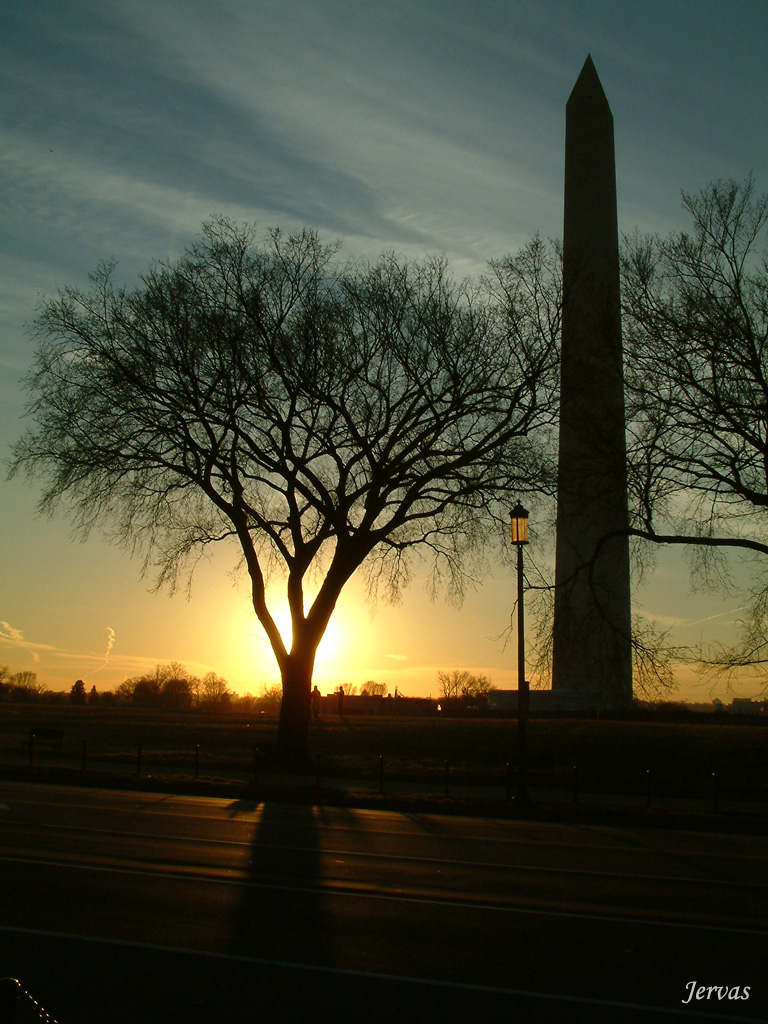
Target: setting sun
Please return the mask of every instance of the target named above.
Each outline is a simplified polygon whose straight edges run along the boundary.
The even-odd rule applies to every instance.
[[[336,660],[342,655],[344,642],[344,630],[343,613],[337,609],[331,619],[318,648],[315,663],[316,669],[332,669]],[[290,612],[286,600],[283,598],[271,603],[272,613],[285,644],[290,649],[292,632]],[[263,633],[258,623],[256,628]]]
[[[351,595],[342,595],[319,646],[315,662],[315,677],[321,688],[347,681],[344,677],[363,672],[369,651],[367,634],[370,628],[369,617]],[[233,641],[241,653],[237,659],[242,665],[241,676],[255,679],[256,683],[279,680],[279,670],[265,631],[253,613],[244,618],[240,618]],[[281,587],[275,586],[268,589],[268,605],[287,648],[291,643],[291,618],[286,598]]]

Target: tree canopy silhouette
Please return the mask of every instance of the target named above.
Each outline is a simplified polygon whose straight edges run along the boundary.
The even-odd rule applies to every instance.
[[[696,194],[683,194],[684,205],[692,220],[692,231],[675,233],[666,238],[633,236],[625,241],[622,280],[627,363],[626,380],[630,429],[630,482],[634,498],[635,534],[659,542],[693,545],[704,551],[740,550],[768,556],[768,250],[765,231],[768,220],[768,196],[757,196],[751,177],[744,182],[714,181]],[[760,582],[742,644],[721,656],[722,665],[754,664],[768,659],[766,625],[768,586]]]
[[[373,262],[339,263],[336,246],[324,246],[313,231],[287,236],[275,229],[260,241],[252,230],[218,219],[177,261],[157,263],[132,291],[115,284],[115,264],[105,262],[91,277],[91,290],[66,289],[42,304],[35,322],[36,360],[26,379],[33,425],[15,446],[11,472],[23,470],[45,481],[41,509],[64,508],[84,534],[97,524],[109,537],[140,551],[160,584],[175,585],[179,572],[208,544],[230,541],[237,545],[249,577],[252,604],[279,664],[283,688],[277,748],[285,758],[306,754],[314,655],[343,587],[358,568],[393,598],[410,576],[412,551],[430,553],[434,583],[447,582],[459,591],[512,497],[532,491],[552,472],[543,440],[555,411],[557,340],[534,324],[536,302],[509,284],[498,267],[485,281],[456,283],[442,257],[410,262],[388,254]],[[290,643],[283,638],[267,603],[267,580],[282,572],[293,628]]]

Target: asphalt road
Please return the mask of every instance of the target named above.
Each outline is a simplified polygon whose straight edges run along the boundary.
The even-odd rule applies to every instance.
[[[502,821],[1,783],[0,799],[0,976],[15,976],[61,1024],[281,1021],[456,1021],[639,1022],[649,1020],[768,1020],[768,840],[762,837]]]

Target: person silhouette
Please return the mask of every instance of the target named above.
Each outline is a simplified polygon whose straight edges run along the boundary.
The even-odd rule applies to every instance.
[[[311,694],[311,706],[314,719],[318,719],[320,708],[321,694],[316,684]]]

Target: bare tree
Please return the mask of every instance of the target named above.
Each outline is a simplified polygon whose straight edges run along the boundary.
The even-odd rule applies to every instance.
[[[539,487],[549,465],[537,448],[535,432],[553,420],[556,353],[548,338],[520,329],[509,308],[501,308],[488,285],[455,283],[442,258],[409,264],[392,255],[342,266],[311,230],[289,238],[275,230],[260,244],[251,231],[220,220],[207,226],[200,241],[174,263],[158,263],[132,292],[114,285],[114,264],[105,264],[93,275],[91,292],[69,289],[43,304],[36,321],[37,360],[27,379],[34,425],[15,446],[12,471],[24,470],[47,481],[40,507],[47,512],[62,504],[85,534],[97,524],[112,538],[143,552],[159,583],[175,584],[180,569],[213,542],[234,541],[249,575],[252,604],[279,664],[283,693],[276,749],[284,757],[306,755],[314,656],[340,594],[350,577],[362,567],[373,593],[379,584],[394,598],[411,574],[411,553],[419,549],[432,558],[433,578],[461,590],[494,527],[499,502]],[[267,604],[267,580],[277,571],[284,573],[293,637],[288,647]]]
[[[361,695],[374,696],[386,696],[388,688],[386,683],[380,683],[373,680],[367,680],[362,686],[360,691]]]
[[[441,697],[447,699],[454,699],[461,698],[481,702],[487,701],[489,693],[495,688],[488,677],[477,675],[466,670],[455,670],[448,672],[440,670],[437,674]]]
[[[116,699],[120,702],[149,707],[161,706],[176,710],[185,710],[191,708],[194,702],[194,696],[200,685],[200,681],[189,672],[184,665],[176,662],[163,665],[157,665],[153,671],[142,676],[125,679],[115,690]]]
[[[273,713],[279,709],[281,705],[283,694],[281,686],[274,684],[270,685],[266,684],[262,684],[258,696],[255,698],[256,706]]]
[[[714,553],[734,549],[760,556],[768,555],[768,249],[766,243],[768,196],[757,196],[751,177],[746,182],[714,181],[695,195],[683,194],[684,205],[693,220],[692,230],[664,238],[635,236],[625,241],[623,264],[623,297],[627,360],[627,389],[630,414],[630,481],[634,502],[634,534],[657,542],[691,545]],[[742,643],[733,651],[720,650],[717,659],[722,667],[764,662],[768,654],[765,577],[761,569]]]
[[[552,345],[559,347],[563,296],[562,248],[558,242],[545,242],[536,236],[522,251],[494,263],[492,285],[498,301],[509,310],[509,319],[522,332],[521,341],[526,344],[528,334],[548,339]],[[632,623],[631,637],[635,694],[646,699],[656,699],[674,686],[673,663],[689,659],[690,651],[671,642],[668,633],[659,633],[653,625],[636,616]],[[527,586],[532,614],[529,641],[532,673],[544,681],[551,676],[554,606],[554,581],[549,570],[532,564],[529,557]],[[643,535],[644,518],[638,513],[641,471],[634,462],[631,467],[634,496],[632,533]],[[638,579],[652,560],[645,545],[638,540],[632,550],[635,572]],[[549,507],[549,522],[539,529],[539,543],[552,545],[554,541],[555,514],[553,501]],[[597,547],[593,556],[576,570],[589,578],[601,548]],[[644,429],[636,401],[631,407],[635,417],[631,425],[634,437]],[[631,262],[632,240],[628,241],[625,256],[625,274]],[[633,363],[637,379],[642,383],[645,373]],[[512,626],[502,636],[510,636]],[[550,444],[553,451],[556,443],[552,438]],[[604,537],[602,543],[610,541],[611,537]],[[454,685],[451,692],[460,690]],[[637,448],[632,454],[637,459]]]
[[[189,710],[193,705],[193,689],[190,676],[173,673],[163,681],[161,691],[161,703],[163,707],[172,710]]]
[[[229,707],[233,695],[229,690],[227,681],[213,672],[209,672],[200,680],[197,690],[197,702],[200,707],[206,709],[224,709]]]
[[[440,696],[447,699],[459,697],[462,691],[462,684],[465,678],[469,677],[469,672],[463,672],[460,670],[454,670],[450,672],[439,670],[437,676]]]
[[[6,667],[0,667],[0,697],[16,702],[23,703],[33,702],[43,698],[50,698],[51,692],[47,685],[37,680],[37,674],[30,670],[23,670],[11,675]]]

